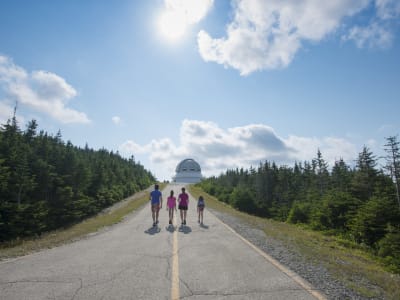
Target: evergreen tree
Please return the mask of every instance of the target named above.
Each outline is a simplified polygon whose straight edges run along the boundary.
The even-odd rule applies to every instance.
[[[356,162],[356,170],[352,179],[352,189],[354,196],[363,201],[364,202],[368,201],[369,198],[372,197],[375,186],[375,182],[378,172],[376,169],[377,162],[375,157],[368,147],[364,146],[362,152],[360,153]]]
[[[317,154],[317,158],[313,159],[313,165],[316,173],[318,186],[319,194],[322,197],[328,187],[329,173],[328,169],[328,165],[323,158],[321,153],[319,149],[318,148]]]
[[[398,204],[400,210],[400,149],[399,147],[400,143],[397,139],[397,136],[392,136],[387,138],[386,137],[387,143],[386,145],[385,143],[385,150],[388,154],[386,158],[387,164],[386,163],[386,168],[390,173],[392,179],[395,185],[396,189],[396,196]]]
[[[332,169],[331,178],[332,184],[332,188],[335,190],[342,192],[349,192],[350,190],[350,185],[352,174],[351,169],[350,171],[349,165],[348,167],[342,158],[338,161],[336,161]]]
[[[34,119],[28,123],[26,130],[22,132],[19,127],[14,113],[13,118],[0,127],[0,242],[19,237],[40,234],[45,231],[67,226],[94,214],[107,206],[128,196],[137,191],[145,188],[155,181],[154,176],[141,165],[130,159],[124,159],[118,153],[114,154],[104,150],[94,151],[87,146],[83,149],[73,146],[71,142],[64,143],[61,139],[61,131],[54,137],[42,131],[37,135],[37,123]]]

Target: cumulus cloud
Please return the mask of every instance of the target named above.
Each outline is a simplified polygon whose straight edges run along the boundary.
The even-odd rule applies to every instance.
[[[0,55],[0,87],[6,98],[0,100],[4,106],[6,102],[13,101],[34,110],[47,115],[63,123],[89,123],[90,121],[86,114],[67,107],[68,102],[73,98],[77,96],[76,90],[61,77],[53,73],[41,70],[29,73],[21,67],[14,64],[10,58]]]
[[[342,35],[342,41],[354,41],[358,47],[372,47],[385,48],[391,45],[393,38],[393,34],[389,28],[392,21],[400,15],[400,2],[396,0],[342,0],[330,1],[308,0],[232,0],[234,12],[232,21],[227,26],[225,37],[215,38],[204,30],[200,31],[197,37],[198,49],[203,60],[216,63],[239,70],[241,75],[247,75],[253,72],[263,70],[285,68],[292,62],[296,54],[306,42],[317,43],[338,32]],[[355,25],[348,21],[356,15],[371,7],[373,11],[367,24]]]
[[[5,103],[1,102],[0,103],[0,122],[1,124],[5,124],[10,118],[13,114],[13,108]]]
[[[358,152],[355,145],[347,140],[342,138],[330,137],[321,138],[309,137],[302,137],[291,135],[285,141],[288,146],[297,150],[290,157],[295,160],[300,161],[309,161],[316,156],[317,149],[320,149],[323,156],[330,166],[333,166],[335,161],[342,159],[345,161],[350,162],[356,158]]]
[[[166,36],[172,39],[176,39],[184,34],[187,27],[193,25],[197,23],[205,17],[213,5],[214,0],[164,0],[165,8],[161,15],[159,19],[159,26],[162,33]]]
[[[227,27],[227,36],[222,38],[212,38],[206,31],[200,31],[198,35],[198,45],[200,54],[204,60],[216,62],[239,70],[242,75],[247,75],[257,70],[283,68],[289,65],[304,41],[318,42],[336,30],[344,17],[352,16],[365,8],[370,0],[345,0],[329,1],[307,0],[239,0],[235,1],[233,21]]]
[[[177,145],[169,138],[154,140],[145,145],[140,145],[130,140],[120,146],[120,152],[131,155],[144,154],[148,155],[151,162],[159,168],[171,172],[171,178],[176,165],[185,158],[194,158],[200,163],[204,176],[217,175],[229,169],[240,168],[257,167],[259,163],[267,160],[282,164],[292,165],[296,161],[309,161],[316,156],[317,150],[320,149],[324,158],[332,167],[336,160],[342,158],[346,161],[352,160],[357,154],[355,146],[347,140],[333,137],[327,137],[322,139],[305,137],[290,136],[286,139],[278,136],[272,127],[262,124],[251,124],[243,126],[224,129],[212,122],[192,120],[184,120],[181,127],[179,141]]]

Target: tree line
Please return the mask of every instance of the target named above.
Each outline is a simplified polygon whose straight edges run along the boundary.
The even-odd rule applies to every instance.
[[[385,167],[378,168],[378,159],[365,145],[352,167],[346,164],[343,159],[337,160],[330,169],[319,150],[316,158],[302,163],[296,162],[292,167],[285,165],[279,166],[272,162],[266,161],[255,168],[229,170],[219,176],[210,177],[202,181],[199,186],[208,193],[242,211],[259,216],[296,224],[304,224],[312,229],[326,232],[354,242],[380,256],[390,269],[400,273],[400,202],[399,198],[400,162],[399,142],[397,137],[388,137],[385,149],[387,154]]]
[[[43,131],[37,132],[38,123],[34,120],[30,121],[24,131],[19,128],[14,114],[13,118],[0,127],[0,242],[27,236],[39,235],[44,232],[73,224],[89,216],[94,215],[103,209],[124,198],[147,187],[155,181],[155,177],[140,164],[136,162],[133,156],[128,159],[123,158],[117,153],[110,152],[104,149],[96,150],[90,149],[87,145],[82,149],[62,140],[60,131],[54,136]]]

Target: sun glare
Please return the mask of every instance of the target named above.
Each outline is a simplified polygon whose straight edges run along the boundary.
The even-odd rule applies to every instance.
[[[185,33],[187,25],[185,15],[177,12],[164,12],[159,19],[159,29],[162,35],[167,39],[171,41],[175,41],[182,37]]]

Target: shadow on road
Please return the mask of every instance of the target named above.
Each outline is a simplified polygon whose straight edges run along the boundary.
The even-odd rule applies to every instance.
[[[201,225],[200,223],[200,227],[205,229],[209,229],[209,226],[202,223]]]
[[[154,235],[160,232],[161,230],[161,228],[157,226],[153,226],[149,228],[150,229],[145,230],[145,233],[150,235]]]
[[[191,227],[184,225],[183,225],[179,227],[179,232],[181,232],[185,234],[189,234],[191,231],[192,233],[192,231]]]
[[[165,227],[166,231],[170,232],[171,233],[175,232],[177,228],[178,227],[172,226],[174,225],[170,225]]]

